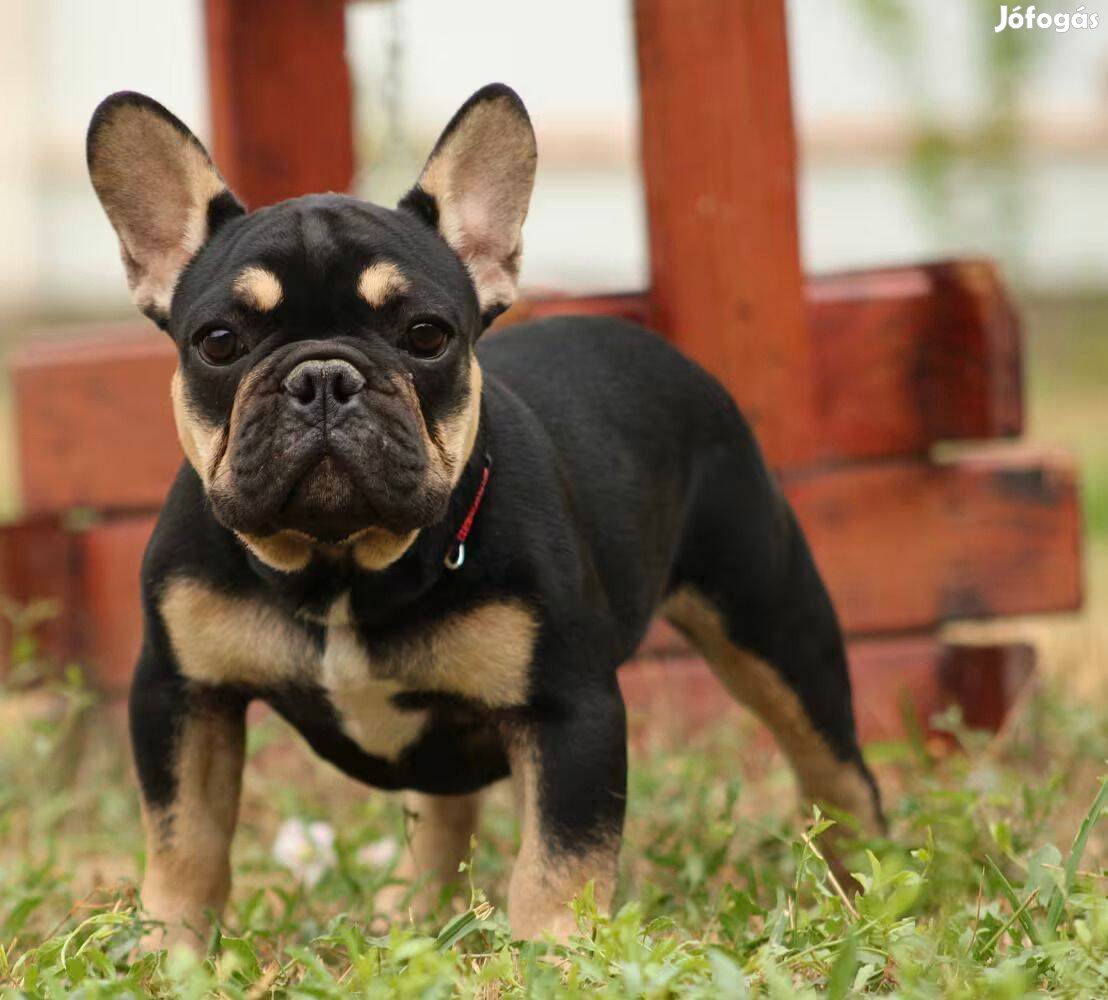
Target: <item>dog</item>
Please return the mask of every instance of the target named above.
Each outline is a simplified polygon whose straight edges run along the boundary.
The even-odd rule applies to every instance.
[[[612,902],[625,807],[627,764],[625,709],[615,675],[660,612],[698,647],[728,691],[765,721],[796,771],[803,794],[880,830],[879,792],[858,748],[840,626],[801,530],[735,404],[719,383],[655,334],[616,318],[560,316],[481,336],[514,299],[537,147],[528,114],[514,90],[496,83],[475,92],[448,124],[411,189],[393,210],[334,193],[310,195],[247,212],[189,129],[155,101],[133,92],[109,96],[88,127],[87,158],[92,184],[117,235],[134,303],[172,338],[180,359],[170,391],[184,459],[149,543],[142,568],[144,635],[129,701],[130,728],[148,841],[142,903],[171,941],[203,933],[229,896],[229,853],[239,805],[247,705],[261,699],[296,728],[319,755],[372,787],[402,791],[413,829],[398,873],[416,884],[416,902],[435,900],[467,856],[483,788],[511,777],[522,838],[507,894],[513,936],[566,938],[576,930],[568,903],[590,880],[602,909]]]

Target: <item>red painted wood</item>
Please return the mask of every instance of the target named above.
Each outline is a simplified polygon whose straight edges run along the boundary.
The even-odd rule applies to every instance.
[[[816,363],[823,456],[828,459],[875,457],[902,454],[924,454],[936,441],[1012,437],[1022,430],[1021,342],[1018,319],[993,263],[981,260],[968,260],[831,275],[808,280],[806,299]]]
[[[78,541],[82,567],[81,578],[81,601],[87,617],[82,637],[82,661],[99,688],[111,694],[127,690],[137,660],[142,637],[141,598],[139,572],[143,553],[156,519],[149,515],[115,519],[98,524],[80,534]]]
[[[653,307],[662,331],[718,377],[746,410],[773,465],[791,467],[812,457],[818,446],[814,360],[804,311],[797,231],[795,155],[783,0],[705,0],[693,6],[671,0],[635,0],[635,18],[641,106],[642,169],[647,204]]]
[[[905,460],[801,473],[785,480],[784,486],[810,542],[846,629],[854,634],[926,627],[945,620],[1079,608],[1082,594],[1081,521],[1074,466],[1068,459],[1007,450],[995,455],[962,458],[945,465]]]
[[[1072,466],[1058,459],[994,455],[962,459],[945,467],[910,461],[832,470],[795,477],[786,483],[847,631],[856,635],[927,628],[943,620],[1075,608],[1082,598],[1078,503]],[[111,518],[82,533],[75,544],[31,522],[0,535],[0,586],[18,598],[61,596],[67,613],[62,625],[65,651],[88,662],[104,687],[117,690],[129,675],[140,635],[138,577],[142,549],[154,521],[148,514]],[[680,655],[688,650],[673,629],[660,624],[652,628],[643,651],[651,655]],[[989,717],[996,716],[983,688],[972,698]]]
[[[212,113],[213,156],[230,185],[251,208],[308,193],[347,190],[354,174],[351,90],[345,55],[344,0],[205,0],[208,63]]]
[[[79,556],[73,534],[67,531],[57,518],[46,516],[25,519],[21,522],[0,527],[0,654],[0,677],[12,666],[13,641],[22,628],[14,627],[20,619],[26,627],[32,620],[27,613],[33,609],[45,612],[49,603],[53,608],[51,616],[40,620],[32,631],[36,646],[35,654],[60,663],[68,661],[78,651],[83,622],[79,597]],[[23,655],[28,650],[19,650],[17,655]]]
[[[103,509],[150,508],[160,504],[182,458],[173,423],[169,397],[170,378],[176,365],[176,353],[167,337],[152,326],[135,324],[89,329],[79,338],[46,336],[15,354],[10,364],[15,407],[21,493],[24,509],[30,512],[55,512],[83,506]]]

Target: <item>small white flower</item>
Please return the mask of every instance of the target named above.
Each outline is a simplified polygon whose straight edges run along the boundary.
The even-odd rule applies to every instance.
[[[335,866],[336,860],[334,846],[335,832],[330,824],[318,821],[306,824],[300,818],[290,818],[281,825],[274,840],[272,855],[276,861],[291,872],[303,886],[310,889],[316,885],[327,870]]]
[[[387,837],[375,841],[364,846],[358,851],[356,856],[359,863],[368,868],[385,868],[398,854],[398,844],[395,838]]]

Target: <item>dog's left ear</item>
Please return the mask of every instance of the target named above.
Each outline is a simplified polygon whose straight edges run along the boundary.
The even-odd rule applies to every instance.
[[[138,308],[163,328],[167,327],[172,296],[181,272],[219,226],[246,211],[232,194],[201,143],[183,123],[149,96],[123,91],[106,98],[94,112],[87,135],[87,160],[91,182],[117,235],[132,297]]]
[[[434,226],[466,265],[476,289],[483,321],[486,326],[514,301],[521,254],[521,230],[528,209],[536,168],[536,143],[529,116],[517,93],[503,84],[491,84],[476,92],[453,117],[436,144],[414,188],[401,201],[399,207],[415,212]]]

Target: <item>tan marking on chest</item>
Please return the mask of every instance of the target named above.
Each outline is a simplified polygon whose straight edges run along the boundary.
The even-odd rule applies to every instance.
[[[449,618],[428,633],[425,639],[406,652],[412,659],[403,667],[423,688],[461,696],[494,707],[512,707],[525,703],[528,695],[530,670],[538,627],[536,618],[521,602],[500,601],[488,603]]]
[[[345,623],[328,626],[325,650],[321,662],[320,681],[341,720],[344,731],[366,752],[393,761],[419,737],[427,721],[427,712],[399,710],[391,699],[404,689],[401,682],[379,678],[353,628]]]
[[[455,614],[411,637],[387,645],[371,658],[350,622],[348,598],[343,596],[330,611],[322,655],[305,631],[288,615],[255,599],[228,596],[197,580],[179,579],[168,584],[159,604],[181,672],[194,681],[211,684],[235,683],[262,686],[299,682],[319,684],[333,705],[345,732],[366,752],[392,761],[421,736],[428,712],[397,709],[391,699],[403,691],[433,692],[459,696],[496,709],[525,704],[529,689],[529,674],[538,627],[534,614],[518,601],[497,601]]]
[[[262,686],[314,679],[319,656],[307,633],[281,612],[254,599],[230,596],[196,580],[182,578],[171,581],[166,587],[160,601],[160,609],[181,674],[194,681],[211,684],[243,683]]]

